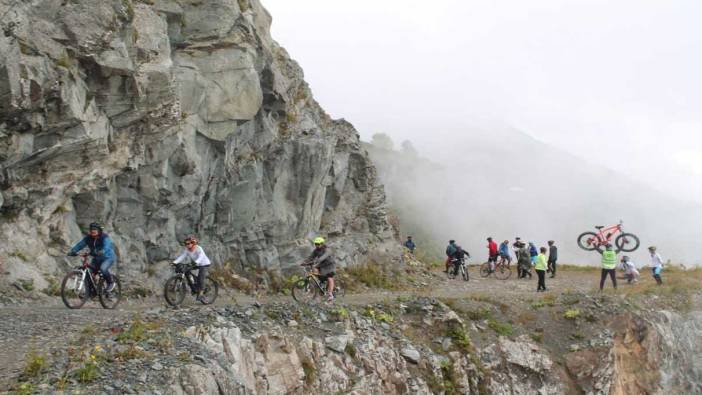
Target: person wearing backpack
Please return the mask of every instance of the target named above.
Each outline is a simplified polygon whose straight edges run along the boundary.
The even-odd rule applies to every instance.
[[[453,257],[456,252],[456,247],[455,240],[450,240],[448,245],[446,248],[445,253],[447,257],[446,259],[445,266],[445,273],[448,273]]]

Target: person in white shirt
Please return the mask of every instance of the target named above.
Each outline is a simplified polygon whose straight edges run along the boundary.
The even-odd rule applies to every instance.
[[[184,241],[185,248],[181,255],[174,260],[173,264],[178,264],[183,262],[189,258],[194,262],[198,270],[197,280],[197,284],[194,285],[193,291],[197,292],[197,299],[200,300],[203,294],[202,285],[204,284],[207,274],[208,269],[211,263],[204,251],[198,244],[198,239],[194,236],[188,236]]]
[[[656,281],[658,285],[662,285],[662,280],[661,276],[662,268],[663,264],[661,256],[656,252],[657,250],[655,246],[650,246],[649,250],[651,258],[651,263],[650,268],[651,266],[653,276]]]
[[[625,272],[625,277],[629,284],[638,282],[638,277],[639,279],[640,274],[636,267],[635,263],[627,256],[623,256],[621,263],[622,268]]]

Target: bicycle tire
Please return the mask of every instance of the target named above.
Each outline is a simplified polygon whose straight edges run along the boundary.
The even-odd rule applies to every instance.
[[[511,277],[512,272],[510,267],[508,266],[502,265],[497,266],[495,272],[495,277],[500,280],[506,280]]]
[[[182,304],[185,297],[186,291],[186,285],[184,279],[177,275],[175,275],[167,280],[164,286],[164,297],[167,303],[173,307],[177,307]]]
[[[77,299],[77,303],[73,304],[69,302],[70,290],[66,288],[68,284],[70,287],[69,281],[76,276],[82,276],[83,274],[80,270],[75,270],[66,274],[63,279],[61,285],[61,297],[64,304],[67,308],[72,309],[80,309],[86,302],[88,298],[86,294],[87,290],[87,285],[84,280],[82,298],[80,293],[75,294]]]
[[[635,235],[630,233],[621,233],[615,240],[615,245],[619,251],[628,252],[632,252],[636,250],[640,247],[640,242],[639,238]],[[627,247],[627,245],[631,245],[631,247]]]
[[[480,267],[480,276],[484,278],[487,278],[490,274],[490,266],[489,262],[485,262],[487,263],[483,263]]]
[[[582,249],[588,251],[593,251],[597,249],[600,244],[599,237],[596,233],[592,232],[584,232],[578,236],[577,241],[578,246]]]
[[[451,264],[446,274],[448,279],[454,279],[456,276],[457,275],[455,265]]]
[[[299,303],[306,303],[314,301],[314,300],[319,292],[315,285],[308,279],[301,279],[294,283],[291,290],[292,292],[293,299]]]
[[[461,268],[462,277],[464,281],[469,281],[469,278],[468,267],[464,265],[462,265]]]
[[[217,298],[219,286],[217,282],[208,276],[205,279],[205,283],[203,289],[202,297],[200,298],[200,302],[205,305],[211,304],[215,302]]]
[[[112,275],[115,286],[114,290],[108,294],[105,290],[106,284],[105,278],[101,278],[97,285],[99,301],[103,308],[112,310],[116,308],[120,303],[122,298],[121,287],[121,281],[116,275]]]

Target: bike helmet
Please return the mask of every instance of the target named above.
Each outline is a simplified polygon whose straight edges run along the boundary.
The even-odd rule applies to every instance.
[[[455,242],[455,240],[451,240],[450,239],[449,244],[454,244]]]
[[[89,230],[97,230],[100,232],[104,231],[103,230],[103,228],[99,223],[95,222],[94,222],[89,225]]]
[[[656,251],[657,248],[655,246],[651,246],[647,249],[650,251]]]
[[[183,242],[185,244],[189,244],[187,243],[191,242],[197,245],[198,241],[197,237],[193,235],[190,235],[186,237]]]
[[[325,239],[322,237],[316,237],[313,242],[316,245],[321,245],[325,244]]]

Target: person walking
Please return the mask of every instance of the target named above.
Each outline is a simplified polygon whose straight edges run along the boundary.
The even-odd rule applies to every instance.
[[[549,240],[548,243],[549,249],[548,262],[548,270],[551,274],[550,278],[554,278],[556,274],[556,264],[558,257],[558,249],[553,240]]]
[[[517,252],[517,261],[519,268],[519,278],[524,278],[528,275],[531,280],[532,275],[531,272],[531,258],[528,250],[523,242],[519,242],[519,249]]]
[[[541,292],[546,291],[545,281],[545,277],[547,268],[547,259],[546,255],[547,249],[546,247],[540,247],[540,254],[537,256],[536,263],[534,266],[536,272],[538,276],[537,292]]]
[[[615,291],[617,287],[616,274],[615,270],[617,263],[617,252],[614,251],[611,244],[607,244],[605,250],[601,252],[602,256],[601,262],[602,266],[600,283],[599,288],[602,292],[604,285],[607,275],[611,277],[612,284]]]
[[[653,277],[656,281],[657,285],[662,285],[662,280],[661,275],[663,264],[661,256],[657,253],[657,249],[654,245],[648,248],[651,258],[651,268]]]

